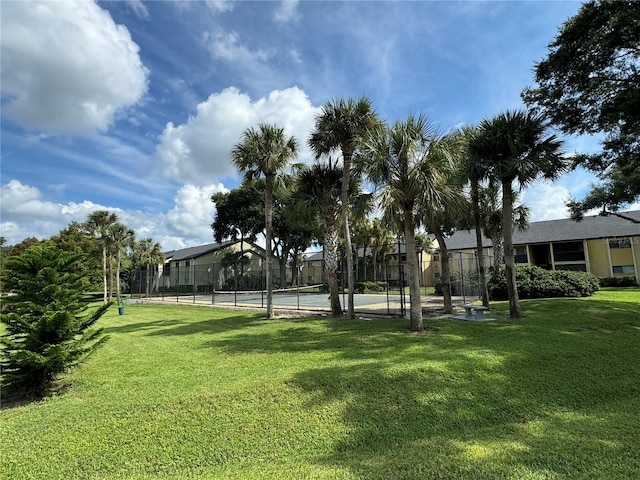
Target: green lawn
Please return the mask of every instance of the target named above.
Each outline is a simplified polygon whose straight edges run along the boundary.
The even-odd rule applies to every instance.
[[[494,304],[492,314],[502,320],[485,324],[446,320],[425,320],[429,333],[417,335],[406,334],[407,320],[261,319],[258,314],[189,306],[127,306],[125,317],[118,317],[115,307],[100,320],[112,338],[87,362],[64,378],[70,387],[44,402],[0,410],[0,478],[13,479],[281,478],[286,479],[640,479],[640,289],[605,290],[590,298],[523,301],[524,320],[506,321],[507,304]]]

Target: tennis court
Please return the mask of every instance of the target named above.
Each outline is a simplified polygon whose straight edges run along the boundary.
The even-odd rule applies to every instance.
[[[161,300],[167,302],[189,303],[200,305],[212,305],[226,307],[266,308],[266,291],[215,291],[207,294],[176,295],[152,298],[147,300]],[[276,310],[297,310],[323,313],[330,312],[329,295],[315,291],[311,292],[293,288],[293,289],[274,290],[273,303]],[[359,314],[370,314],[404,316],[409,310],[409,295],[383,293],[377,294],[354,294],[354,311]],[[432,295],[422,295],[421,300],[424,309],[436,310],[443,307],[443,297]],[[460,297],[454,297],[453,302],[460,305],[472,299]],[[341,305],[345,311],[347,303],[347,294],[341,294]]]

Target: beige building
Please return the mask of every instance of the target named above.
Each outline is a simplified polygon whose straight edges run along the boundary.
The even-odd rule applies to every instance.
[[[523,232],[515,231],[513,237],[516,263],[522,265],[536,265],[546,269],[588,271],[601,278],[605,277],[632,276],[640,284],[640,211],[623,212],[624,219],[614,214],[587,216],[580,223],[567,219],[544,221],[531,223],[529,229]],[[475,231],[459,231],[446,240],[449,251],[474,254],[475,242]],[[483,236],[483,246],[488,255],[492,255],[491,241]]]

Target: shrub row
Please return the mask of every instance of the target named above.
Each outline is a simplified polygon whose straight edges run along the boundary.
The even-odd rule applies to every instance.
[[[559,270],[546,270],[536,266],[519,266],[515,269],[519,298],[581,297],[593,295],[599,288],[599,281],[593,274],[586,272]],[[504,300],[508,299],[505,272],[504,267],[493,271],[488,287],[490,298],[494,300]]]
[[[628,276],[622,276],[620,277],[610,277],[600,278],[599,281],[601,287],[632,287],[638,285],[634,277]]]

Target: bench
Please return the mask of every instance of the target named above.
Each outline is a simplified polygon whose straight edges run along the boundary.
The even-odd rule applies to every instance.
[[[488,308],[483,306],[473,305],[463,305],[465,312],[465,319],[476,320],[483,320],[488,318],[483,314]]]

